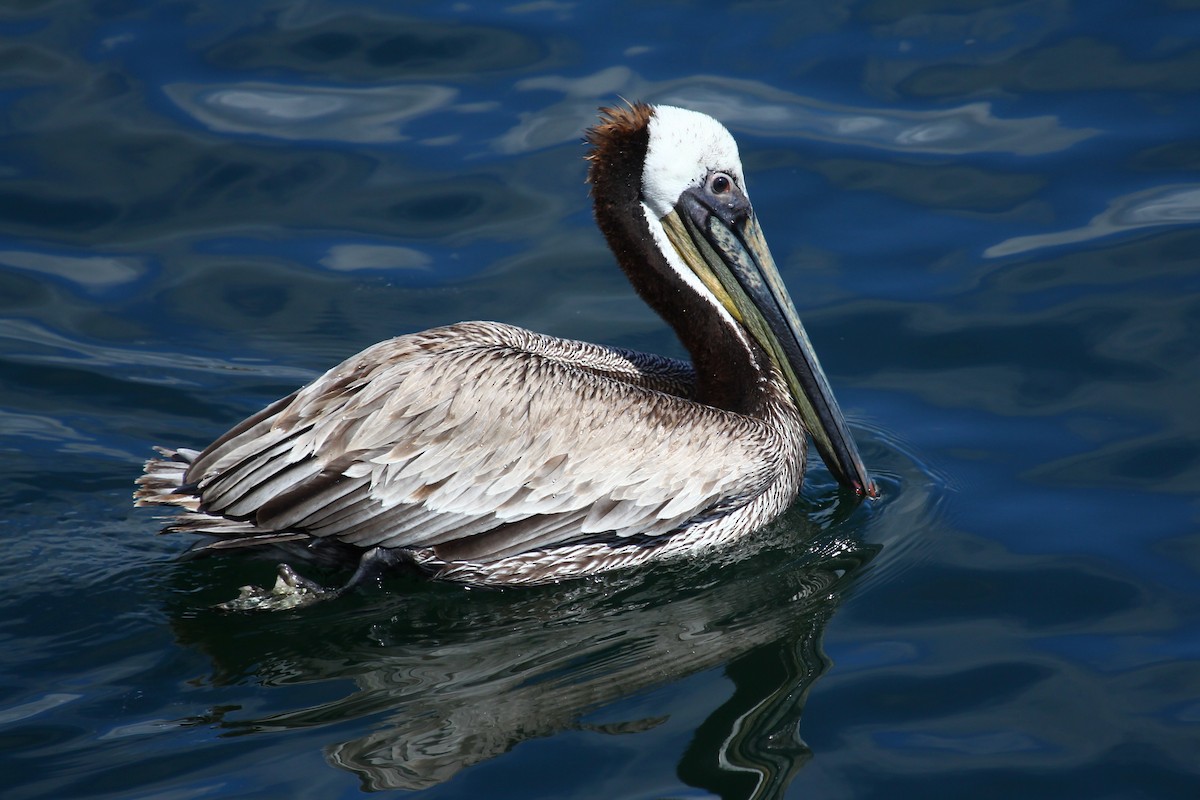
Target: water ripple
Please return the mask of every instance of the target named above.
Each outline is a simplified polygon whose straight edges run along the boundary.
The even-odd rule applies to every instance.
[[[1057,232],[1014,237],[987,248],[983,253],[985,257],[995,258],[1014,255],[1040,249],[1091,241],[1108,236],[1146,228],[1173,225],[1193,225],[1200,221],[1200,184],[1175,184],[1152,188],[1122,196],[1111,201],[1105,211],[1092,218],[1086,225]]]
[[[20,362],[65,365],[85,365],[95,368],[115,367],[138,368],[138,375],[125,374],[127,378],[149,383],[171,384],[180,382],[178,372],[222,373],[239,372],[304,383],[313,377],[311,372],[281,365],[141,349],[110,346],[72,339],[36,323],[16,318],[0,319],[0,342],[21,343],[34,346],[29,352],[7,352],[4,358]]]
[[[611,67],[580,78],[549,75],[526,79],[516,84],[519,91],[556,91],[566,96],[560,104],[523,118],[520,124],[495,142],[496,149],[509,154],[549,146],[572,138],[592,116],[596,100],[616,95],[684,106],[716,116],[736,131],[774,137],[793,137],[893,151],[933,154],[1008,153],[1029,157],[1064,150],[1099,133],[1095,128],[1065,128],[1053,114],[1006,120],[995,116],[989,103],[976,102],[945,109],[915,111],[893,108],[874,108],[828,102],[779,89],[765,82],[701,75],[660,82],[646,80],[626,66]]]
[[[458,95],[457,89],[436,85],[400,85],[366,88],[327,87],[248,82],[229,85],[178,83],[164,85],[163,90],[176,105],[210,130],[223,133],[253,134],[288,140],[321,140],[361,143],[397,142],[408,138],[401,131],[405,125],[432,112],[449,108]]]

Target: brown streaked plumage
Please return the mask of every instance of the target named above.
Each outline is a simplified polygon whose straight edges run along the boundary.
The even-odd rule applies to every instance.
[[[806,425],[834,474],[861,494],[875,493],[760,235],[731,137],[716,121],[693,112],[641,105],[608,110],[590,132],[589,176],[598,224],[635,289],[677,332],[693,363],[546,336],[495,322],[462,323],[393,339],[369,348],[237,426],[202,451],[160,449],[139,481],[137,504],[175,506],[184,512],[165,529],[211,535],[206,551],[279,543],[315,546],[328,541],[387,563],[400,557],[443,579],[482,584],[543,583],[702,550],[745,536],[783,511],[799,490],[804,470]],[[285,569],[286,582],[320,591]]]

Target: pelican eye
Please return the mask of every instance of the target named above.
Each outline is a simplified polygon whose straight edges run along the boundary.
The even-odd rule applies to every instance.
[[[710,190],[715,194],[723,194],[729,191],[732,186],[732,181],[726,174],[717,174],[711,179],[710,186]]]

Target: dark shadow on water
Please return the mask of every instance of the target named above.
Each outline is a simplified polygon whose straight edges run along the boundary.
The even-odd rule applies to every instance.
[[[682,781],[726,798],[780,797],[812,754],[799,736],[799,721],[810,686],[829,667],[821,646],[822,633],[850,583],[882,547],[860,542],[861,512],[827,499],[822,508],[800,505],[761,537],[753,554],[698,564],[680,564],[533,590],[470,590],[400,577],[389,581],[385,591],[360,594],[292,613],[241,615],[200,609],[214,580],[251,568],[259,581],[267,565],[242,559],[183,562],[178,566],[170,616],[179,641],[204,651],[213,661],[212,682],[312,687],[311,704],[244,715],[240,709],[219,709],[194,724],[215,725],[226,737],[328,726],[327,761],[358,775],[365,790],[424,789],[443,783],[469,767],[505,753],[524,741],[576,730],[615,735],[639,735],[662,725],[666,716],[596,723],[587,717],[608,705],[709,669],[722,668],[734,691],[698,728],[676,768]]]

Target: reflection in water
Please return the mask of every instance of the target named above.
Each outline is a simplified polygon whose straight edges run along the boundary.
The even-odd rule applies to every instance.
[[[1002,59],[964,59],[965,63],[940,62],[920,65],[897,87],[909,96],[941,98],[974,94],[981,90],[1019,94],[1047,92],[1128,91],[1132,97],[1138,91],[1193,93],[1200,84],[1200,56],[1191,39],[1181,38],[1176,47],[1163,47],[1154,58],[1137,58],[1137,50],[1087,35],[1054,37],[1035,46],[1023,47]],[[1070,8],[1067,3],[1037,3],[1041,7]],[[1178,25],[1176,18],[1168,17],[1170,25]],[[1187,4],[1176,3],[1177,8]]]
[[[400,132],[403,124],[450,105],[458,93],[456,89],[434,85],[401,85],[365,88],[334,88],[280,84],[250,83],[227,85],[201,85],[178,83],[165,86],[164,91],[180,107],[211,130],[224,133],[249,133],[285,139],[331,140],[358,143],[399,141],[407,138]]]
[[[98,256],[70,256],[22,250],[0,250],[0,266],[8,266],[67,281],[89,289],[102,290],[137,280],[146,270],[140,259]]]
[[[229,32],[204,52],[206,61],[227,72],[313,74],[322,82],[336,80],[351,83],[389,79],[460,79],[490,73],[534,69],[552,53],[542,39],[508,25],[471,24],[461,9],[444,8],[451,20],[443,21],[406,14],[404,5],[374,4],[368,9],[353,3],[296,3],[289,0],[260,0],[253,5],[255,13],[275,19],[276,25],[230,25],[229,8],[213,13],[212,25],[229,25]],[[424,10],[434,16],[440,12],[432,8]]]
[[[16,362],[47,366],[77,367],[99,372],[119,368],[125,378],[148,383],[178,383],[183,381],[178,375],[163,375],[170,372],[220,373],[243,372],[271,378],[283,382],[312,380],[312,372],[278,365],[243,362],[223,358],[151,351],[134,347],[121,347],[96,343],[80,338],[70,339],[44,326],[18,319],[0,319],[0,338],[8,349],[4,358]]]
[[[951,108],[921,111],[831,103],[776,88],[766,82],[699,75],[662,82],[648,81],[622,65],[579,78],[546,75],[519,81],[518,90],[560,91],[566,98],[557,105],[528,116],[496,142],[497,149],[506,153],[524,152],[557,144],[576,137],[585,124],[596,96],[616,95],[681,106],[712,115],[736,131],[771,137],[794,137],[901,152],[935,154],[1004,153],[1031,156],[1064,150],[1097,134],[1095,129],[1066,129],[1053,115],[1004,120],[994,116],[989,103],[975,102]]]
[[[983,252],[986,257],[1008,256],[1042,248],[1085,242],[1118,233],[1132,231],[1144,228],[1171,225],[1195,225],[1200,219],[1200,184],[1182,184],[1157,187],[1116,198],[1110,202],[1108,208],[1081,227],[1050,233],[1013,237],[988,248]]]
[[[445,782],[465,768],[507,752],[521,742],[570,730],[637,735],[661,725],[666,717],[590,725],[583,717],[619,700],[721,665],[735,691],[697,730],[677,769],[682,780],[726,797],[779,797],[810,754],[797,730],[808,689],[828,666],[820,645],[822,632],[852,577],[880,548],[827,532],[806,547],[767,545],[756,556],[739,562],[680,567],[532,591],[465,591],[456,587],[415,583],[368,608],[296,615],[291,631],[264,633],[262,617],[175,614],[177,635],[210,653],[220,680],[251,673],[263,681],[309,684],[352,677],[356,690],[331,702],[241,720],[228,713],[219,723],[229,734],[292,730],[381,715],[368,734],[326,744],[326,757],[333,764],[358,774],[366,790],[425,788]],[[779,527],[774,536],[796,538],[796,531]]]
[[[370,269],[390,269],[429,270],[432,265],[432,259],[424,253],[413,248],[395,245],[340,244],[331,247],[319,263],[329,269],[339,271],[350,271]]]

